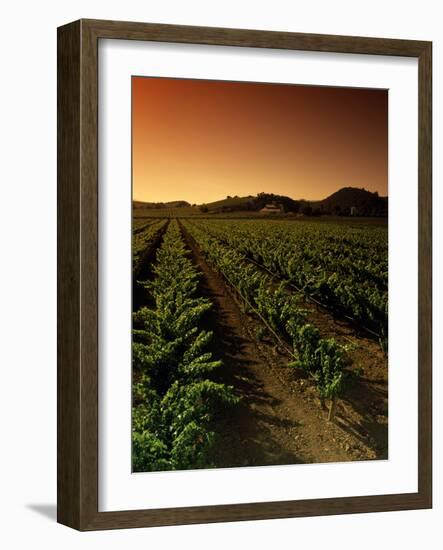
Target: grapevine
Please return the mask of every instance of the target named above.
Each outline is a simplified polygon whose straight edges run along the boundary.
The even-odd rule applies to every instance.
[[[211,303],[206,299],[196,296],[199,276],[187,254],[177,223],[173,221],[169,225],[157,254],[153,279],[144,283],[153,303],[153,307],[143,307],[134,314],[133,366],[135,378],[133,398],[133,466],[135,471],[147,471],[211,467],[209,452],[215,440],[215,434],[209,427],[220,406],[234,405],[238,401],[231,387],[210,380],[210,374],[222,364],[206,350],[213,334],[200,328],[201,317],[211,308]]]
[[[346,377],[344,370],[347,363],[347,347],[340,344],[334,339],[323,339],[317,329],[307,322],[305,312],[297,306],[295,297],[285,292],[281,285],[275,288],[267,274],[260,271],[252,264],[245,263],[241,254],[219,242],[219,241],[190,222],[183,223],[209,261],[229,282],[237,291],[240,296],[254,307],[273,329],[283,335],[292,344],[295,361],[290,364],[304,369],[314,380],[322,399],[327,398],[334,402],[343,392]]]

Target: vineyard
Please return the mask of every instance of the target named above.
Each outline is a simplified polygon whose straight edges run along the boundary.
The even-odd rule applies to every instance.
[[[156,239],[161,233],[166,224],[166,220],[165,220],[151,222],[137,223],[134,224],[132,241],[133,273],[137,273],[140,269],[143,261],[152,249],[153,243],[155,243]]]
[[[353,318],[366,328],[376,330],[384,346],[387,339],[387,306],[388,270],[387,237],[385,228],[373,228],[369,232],[367,228],[319,227],[315,223],[307,224],[289,224],[284,222],[256,221],[229,222],[200,220],[197,227],[220,242],[229,246],[246,258],[254,261],[269,271],[305,294],[337,312]]]
[[[133,467],[135,471],[149,471],[211,466],[207,459],[207,449],[211,445],[214,433],[207,429],[216,406],[233,404],[237,401],[230,387],[208,380],[208,375],[221,364],[205,351],[212,334],[200,328],[200,319],[211,306],[209,301],[196,296],[198,274],[187,257],[176,221],[167,228],[163,242],[157,254],[153,280],[145,284],[153,306],[140,308],[134,315],[133,367],[136,380],[134,387],[133,430]]]
[[[134,303],[133,326],[133,470],[138,471],[386,458],[387,449],[388,228],[382,226],[247,219],[209,219],[195,216],[189,218],[133,219],[133,283],[140,291]]]

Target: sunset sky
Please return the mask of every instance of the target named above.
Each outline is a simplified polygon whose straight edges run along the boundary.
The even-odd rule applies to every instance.
[[[199,204],[219,200],[229,195],[256,195],[259,191],[286,195],[296,199],[322,199],[342,187],[349,186],[361,187],[387,195],[388,143],[388,91],[341,88],[161,78],[132,77],[133,174],[133,198],[140,201],[159,202],[182,200]]]

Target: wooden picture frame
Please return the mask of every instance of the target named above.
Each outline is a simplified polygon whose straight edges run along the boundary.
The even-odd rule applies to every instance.
[[[431,42],[307,34],[91,20],[80,20],[58,28],[58,396],[58,522],[80,530],[89,530],[248,520],[430,508],[432,504],[431,334],[432,300],[432,152],[432,84],[431,80],[432,46]],[[418,129],[419,257],[419,281],[418,434],[418,493],[286,501],[111,512],[98,512],[98,180],[98,43],[100,39],[116,39],[328,52],[413,57],[418,59],[419,111]]]

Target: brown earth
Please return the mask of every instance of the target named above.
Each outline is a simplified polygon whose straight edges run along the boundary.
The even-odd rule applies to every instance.
[[[351,362],[350,371],[356,373],[337,406],[336,421],[342,428],[352,433],[362,441],[370,445],[376,454],[377,458],[388,459],[388,358],[381,348],[378,341],[357,330],[347,322],[337,318],[323,309],[311,304],[304,304],[308,312],[308,319],[318,328],[324,337],[331,337],[344,344],[348,344],[352,346],[348,354]]]
[[[223,278],[210,267],[193,239],[182,226],[183,235],[191,253],[191,258],[202,273],[200,288],[201,294],[209,298],[214,306],[207,315],[206,326],[213,331],[212,351],[215,358],[223,360],[223,366],[217,371],[217,379],[234,387],[234,391],[241,399],[240,405],[220,412],[214,425],[219,437],[213,452],[213,458],[217,467],[227,467],[280,464],[334,462],[380,458],[387,458],[387,394],[382,362],[377,352],[377,366],[372,370],[363,366],[363,377],[356,380],[339,404],[334,422],[327,422],[327,411],[322,408],[312,383],[302,372],[287,366],[290,358],[252,313],[245,312],[234,291],[228,287]],[[354,362],[364,361],[369,352],[362,340],[354,352]],[[344,327],[342,337],[353,339],[348,327]],[[332,330],[332,325],[323,320],[322,331]],[[379,386],[376,378],[380,375]],[[375,353],[371,346],[370,354]]]
[[[336,421],[343,429],[355,435],[362,443],[367,444],[374,450],[377,459],[388,459],[388,357],[382,350],[378,339],[354,322],[342,318],[326,308],[301,297],[298,305],[305,310],[308,321],[318,328],[323,338],[333,338],[342,344],[350,346],[347,355],[350,361],[349,371],[354,374],[342,398],[337,404]],[[277,286],[281,279],[274,276]],[[315,388],[311,387],[311,394],[315,395]],[[293,291],[287,286],[288,293]]]

